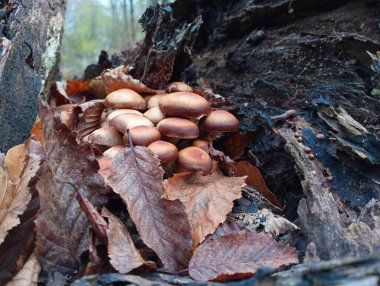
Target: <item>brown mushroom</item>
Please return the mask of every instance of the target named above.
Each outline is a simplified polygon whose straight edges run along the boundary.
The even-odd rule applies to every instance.
[[[163,120],[158,123],[157,127],[161,134],[162,134],[168,137],[175,138],[190,139],[197,138],[199,135],[199,129],[197,125],[193,122],[187,119],[175,117],[171,117],[173,118],[167,118]]]
[[[113,118],[113,119],[109,121],[109,125],[119,130],[123,133],[126,133],[128,129],[130,129],[136,126],[140,126],[140,125],[153,127],[154,125],[151,121],[143,116],[131,113],[125,113],[117,116]]]
[[[104,101],[105,106],[113,108],[130,108],[134,109],[143,110],[146,108],[146,103],[144,99],[144,98],[134,91],[130,89],[120,89],[115,91],[108,94]]]
[[[209,103],[202,97],[194,93],[186,92],[174,92],[176,93],[171,93],[161,98],[159,105],[160,109],[166,114],[174,116],[196,118],[202,115],[208,115],[211,111]]]
[[[211,172],[213,165],[212,160],[207,152],[202,149],[198,147],[192,146],[193,147],[188,147],[179,151],[178,155],[177,164],[182,171],[203,171],[204,176],[205,175]]]
[[[124,148],[124,146],[122,145],[115,145],[117,146],[113,146],[105,151],[105,152],[102,154],[106,157],[110,159],[112,159],[118,152]]]
[[[159,140],[149,144],[147,148],[157,155],[161,162],[161,163],[165,163],[171,161],[176,160],[178,156],[178,151],[176,146],[175,145],[168,142]]]
[[[168,94],[164,93],[162,94],[157,94],[151,97],[147,102],[147,108],[158,107],[159,105],[160,100],[165,96]]]
[[[208,152],[210,143],[209,141],[202,139],[195,139],[192,143],[193,146],[200,148],[205,151]]]
[[[148,126],[138,126],[131,128],[128,132],[124,134],[123,141],[125,145],[129,145],[129,136],[131,136],[132,143],[135,145],[144,146],[146,146],[155,141],[157,141],[161,139],[161,135],[157,128]]]
[[[100,128],[92,132],[88,137],[88,142],[94,144],[102,145],[107,146],[113,146],[122,144],[122,136],[118,130],[114,128]]]
[[[193,92],[193,88],[184,83],[180,82],[173,82],[168,86],[168,90],[170,93],[177,92]]]
[[[127,113],[131,113],[141,115],[143,115],[140,111],[132,109],[116,109],[118,110],[111,111],[106,117],[108,121],[112,120],[115,117],[121,114]]]
[[[200,125],[200,129],[203,131],[214,132],[218,133],[223,132],[230,132],[239,130],[239,122],[237,118],[229,112],[222,110],[211,111],[210,115],[205,118],[202,119]]]
[[[161,111],[159,107],[151,107],[149,110],[144,113],[144,116],[154,123],[155,124],[159,123],[162,120],[166,118],[165,114]]]

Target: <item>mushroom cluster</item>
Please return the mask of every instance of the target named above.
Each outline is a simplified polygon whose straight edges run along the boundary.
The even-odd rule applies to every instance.
[[[193,92],[192,87],[180,82],[174,82],[168,86],[166,93],[147,96],[143,96],[130,89],[119,89],[108,94],[104,102],[106,108],[103,113],[99,128],[89,135],[86,140],[99,146],[104,146],[107,150],[102,154],[110,158],[116,154],[122,148],[131,144],[141,146],[145,146],[158,156],[162,164],[172,161],[176,161],[177,165],[181,171],[201,171],[206,175],[212,170],[212,161],[208,153],[210,143],[219,133],[237,131],[239,127],[239,122],[236,117],[227,111],[219,110],[212,111],[209,103],[201,96]]]

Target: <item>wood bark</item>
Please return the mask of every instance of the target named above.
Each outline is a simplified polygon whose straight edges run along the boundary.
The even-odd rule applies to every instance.
[[[63,28],[66,0],[36,0],[32,1],[26,0],[16,0],[14,1],[3,1],[0,6],[0,57],[0,151],[4,152],[12,146],[22,143],[29,135],[30,130],[38,114],[38,108],[37,95],[48,87],[58,60],[58,53]]]
[[[300,226],[304,236],[297,245],[306,262],[370,254],[380,245],[378,208],[380,196],[380,145],[379,141],[380,113],[380,78],[377,68],[378,62],[372,63],[367,51],[375,54],[380,48],[380,31],[377,26],[380,7],[377,1],[345,1],[341,0],[325,1],[303,0],[235,1],[178,0],[165,8],[150,8],[140,21],[147,32],[144,42],[136,58],[134,75],[150,86],[161,88],[170,81],[180,80],[226,97],[225,108],[231,108],[231,102],[235,104],[235,112],[240,116],[242,132],[250,133],[246,152],[243,156],[260,168],[271,190],[277,195],[284,205],[284,214]],[[196,29],[189,29],[188,38],[197,37],[184,47],[177,41],[178,27],[188,27],[196,22],[196,17],[202,17],[203,21]],[[285,112],[294,108],[298,113],[295,117],[287,116]],[[228,136],[214,145],[222,147]],[[304,152],[305,147],[311,148],[312,156]],[[295,138],[296,133],[301,134],[300,139]],[[183,49],[187,52],[184,62]],[[323,134],[324,139],[318,139]]]

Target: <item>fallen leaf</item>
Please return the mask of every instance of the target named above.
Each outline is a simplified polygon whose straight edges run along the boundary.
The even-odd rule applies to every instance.
[[[24,144],[20,144],[9,149],[4,159],[4,163],[6,166],[8,170],[9,178],[12,182],[13,184],[17,184],[19,178],[24,166],[24,161],[26,153]]]
[[[35,255],[33,254],[32,254],[24,265],[22,269],[13,278],[6,286],[37,286],[38,284],[38,277],[41,270],[41,269],[40,265]]]
[[[13,172],[13,182],[7,178],[12,176],[0,167],[0,182],[2,187],[0,189],[0,244],[3,242],[9,230],[18,225],[20,222],[19,216],[23,214],[27,207],[32,197],[32,195],[28,186],[37,173],[40,168],[42,159],[41,152],[41,146],[35,147],[36,142],[32,140],[27,143],[28,150],[25,150],[24,144],[15,147],[9,150],[4,160],[4,164],[11,163],[13,164],[6,166],[10,172]],[[24,159],[26,151],[28,152],[24,169]],[[37,153],[33,153],[35,149],[39,149]],[[16,173],[18,177],[14,177]]]
[[[220,223],[223,223],[227,215],[232,209],[234,200],[240,198],[241,194],[241,190],[245,185],[245,177],[227,177],[223,175],[221,171],[217,167],[212,174],[203,177],[200,172],[194,173],[179,173],[164,182],[165,196],[168,200],[180,200],[184,205],[192,228],[193,248],[203,241],[207,235],[213,233]]]
[[[76,131],[78,135],[77,136],[78,140],[81,140],[85,136],[91,133],[99,127],[100,122],[102,113],[105,107],[103,101],[104,100],[93,100],[80,104],[79,107],[82,113],[78,120],[77,127]]]
[[[253,166],[247,161],[241,161],[237,162],[231,162],[226,164],[224,170],[225,168],[230,176],[247,176],[246,184],[250,186],[255,189],[263,195],[269,202],[278,207],[281,207],[281,205],[274,193],[269,190],[264,179],[261,174],[261,173],[257,167]]]
[[[42,121],[40,119],[36,121],[32,128],[30,132],[31,139],[33,139],[40,142],[42,146],[45,146],[45,141],[44,141],[42,125]]]
[[[131,237],[128,231],[122,222],[111,213],[107,209],[103,208],[102,215],[108,219],[108,228],[107,232],[108,240],[108,253],[110,260],[111,265],[120,273],[128,273],[134,269],[139,267],[144,264],[144,260],[141,256],[139,252],[134,245]]]
[[[251,276],[261,267],[267,267],[276,268],[294,263],[298,263],[298,254],[296,249],[284,244],[277,242],[267,234],[261,233],[252,233],[243,231],[233,232],[204,243],[196,249],[190,262],[189,269],[190,275],[193,279],[206,282],[211,280],[218,281],[223,281],[234,278],[239,278]]]
[[[0,246],[0,285],[4,285],[12,279],[23,266],[30,255],[34,247],[35,237],[35,227],[34,222],[39,206],[39,200],[37,191],[35,187],[36,183],[41,172],[41,165],[44,159],[45,151],[39,143],[33,140],[28,140],[26,143],[27,157],[26,155],[25,166],[21,175],[21,179],[17,187],[17,192],[23,193],[24,195],[30,193],[32,198],[23,214],[19,217],[20,223],[15,227],[10,230],[4,241]]]
[[[37,239],[36,244],[36,254],[44,270],[48,272],[49,282],[53,283],[65,274],[73,274],[77,269],[80,255],[88,249],[88,243],[89,225],[85,215],[76,200],[76,192],[71,184],[75,185],[82,196],[87,198],[95,207],[103,206],[107,200],[99,194],[104,187],[103,179],[97,174],[98,165],[90,145],[86,143],[78,145],[76,141],[76,135],[54,117],[51,108],[44,102],[40,100],[40,107],[45,137],[47,143],[47,154],[42,173],[38,182],[37,187],[40,197],[41,207],[36,220]],[[63,184],[57,182],[70,182],[70,184]]]
[[[115,192],[119,194],[128,208],[128,212],[133,220],[142,239],[146,245],[155,251],[163,262],[165,267],[171,271],[175,272],[187,268],[191,253],[191,239],[190,226],[183,205],[178,201],[173,202],[162,199],[164,192],[162,184],[163,174],[159,159],[150,151],[145,147],[136,146],[138,147],[125,148],[118,152],[113,159],[112,164],[113,174],[108,178],[109,184]]]
[[[131,76],[124,73],[128,68],[124,66],[121,66],[114,69],[104,71],[101,75],[101,77],[105,86],[107,93],[108,94],[114,91],[119,89],[126,88],[131,89],[138,93],[143,94],[154,94],[157,92],[154,90],[149,88],[141,82],[139,80],[135,79]]]

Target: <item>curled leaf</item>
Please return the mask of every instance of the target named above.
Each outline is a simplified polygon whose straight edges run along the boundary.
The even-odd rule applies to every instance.
[[[298,254],[296,249],[284,244],[277,242],[267,234],[261,233],[252,233],[243,231],[233,232],[204,243],[197,248],[190,262],[189,271],[191,277],[196,280],[203,281],[217,280],[222,281],[234,278],[240,278],[250,276],[256,273],[257,269],[264,266],[274,268],[295,263],[298,263]]]
[[[107,92],[107,94],[119,89],[126,88],[131,89],[138,93],[145,94],[150,94],[157,92],[154,90],[149,88],[141,82],[139,80],[135,79],[131,76],[124,73],[124,71],[127,71],[127,67],[121,66],[114,69],[104,71],[101,76]]]
[[[180,200],[184,205],[192,228],[193,248],[197,246],[209,234],[213,233],[220,223],[223,223],[227,215],[232,209],[234,200],[240,198],[242,189],[245,185],[245,177],[227,177],[223,175],[220,169],[216,169],[213,173],[207,176],[202,176],[201,173],[180,173],[169,179],[164,182],[165,194],[165,198],[172,200]]]

